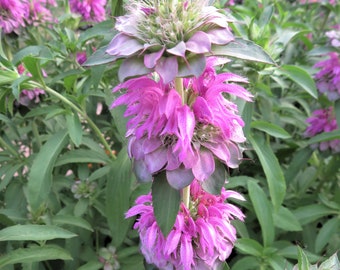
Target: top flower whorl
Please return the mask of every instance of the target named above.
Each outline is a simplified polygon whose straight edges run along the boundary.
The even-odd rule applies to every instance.
[[[209,6],[207,0],[181,0],[177,1],[173,0],[169,1],[161,0],[146,0],[142,1],[131,1],[126,6],[127,14],[117,18],[115,27],[119,32],[113,39],[105,52],[116,57],[115,59],[126,58],[122,64],[119,71],[119,77],[122,81],[129,77],[147,74],[155,70],[166,84],[176,77],[197,76],[201,75],[205,67],[205,55],[211,52],[212,45],[224,45],[234,40],[234,38],[228,27],[228,18],[213,6]]]

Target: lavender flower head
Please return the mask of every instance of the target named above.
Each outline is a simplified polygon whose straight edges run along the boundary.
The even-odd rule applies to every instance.
[[[56,0],[31,0],[30,7],[30,14],[28,19],[27,17],[27,22],[28,24],[36,26],[43,22],[54,22],[55,20],[50,10],[50,6],[55,6],[57,5],[55,1]]]
[[[126,218],[139,215],[133,228],[139,231],[141,243],[141,251],[149,264],[155,264],[159,269],[173,270],[194,270],[192,269],[208,270],[215,269],[229,257],[236,239],[236,230],[230,222],[232,220],[236,218],[243,221],[245,217],[239,208],[229,203],[225,202],[227,198],[234,198],[240,200],[245,200],[239,193],[222,188],[221,195],[216,196],[205,192],[200,185],[198,181],[194,181],[190,186],[191,201],[188,209],[182,202],[173,228],[165,239],[156,221],[153,210],[151,194],[141,196],[136,200],[136,204],[126,214]]]
[[[45,93],[45,91],[41,89],[37,88],[33,88],[35,89],[25,89],[21,91],[19,99],[19,103],[25,106],[29,106],[31,102],[38,103],[40,102],[40,95],[44,95]],[[25,67],[21,64],[17,66],[17,69],[19,74],[21,75],[25,75],[29,77],[30,77],[33,75],[26,71]],[[43,74],[46,78],[47,75],[43,70]]]
[[[0,27],[5,34],[10,33],[17,30],[21,27],[25,27],[25,21],[28,17],[29,13],[29,1],[27,0],[18,1],[16,0],[0,0]]]
[[[312,114],[306,121],[309,125],[305,132],[305,136],[311,137],[324,132],[330,132],[334,130],[339,129],[337,123],[333,109],[333,107],[328,107],[330,108],[315,110]],[[340,152],[340,139],[335,139],[333,140],[321,142],[317,144],[312,145],[313,148],[318,148],[322,151],[330,150],[334,153]]]
[[[69,0],[70,7],[72,12],[80,14],[82,17],[83,21],[90,22],[100,22],[105,20],[106,19],[105,6],[107,1],[105,0]]]
[[[231,73],[216,74],[213,65],[216,59],[208,60],[207,66],[203,74],[197,78],[184,79],[184,98],[176,91],[174,83],[164,84],[161,80],[156,81],[149,76],[131,79],[117,86],[114,91],[124,88],[128,91],[113,102],[112,108],[126,103],[127,107],[124,117],[131,117],[127,124],[128,152],[134,163],[134,171],[138,179],[143,182],[151,181],[153,176],[165,169],[168,182],[176,189],[180,189],[190,184],[194,178],[200,181],[205,181],[213,174],[218,163],[222,163],[231,168],[236,168],[242,159],[242,148],[238,145],[245,141],[242,129],[244,123],[238,114],[237,107],[234,103],[226,99],[222,94],[230,94],[250,102],[252,95],[236,83],[247,83],[246,79]]]
[[[331,46],[338,48],[340,48],[340,24],[333,26],[333,30],[328,31],[325,33],[328,38],[329,38]]]
[[[315,75],[316,84],[320,92],[326,94],[330,101],[334,101],[340,98],[340,61],[339,54],[335,52],[331,52],[329,55],[329,59],[324,60],[319,62],[315,64],[315,67],[322,69]]]
[[[125,7],[128,14],[117,18],[115,28],[120,32],[113,38],[106,51],[116,59],[125,58],[119,70],[118,76],[122,82],[127,78],[147,74],[153,71],[157,72],[165,83],[170,83],[175,77],[200,76],[205,69],[205,54],[211,53],[214,45],[224,45],[234,40],[234,38],[228,27],[228,18],[213,6],[209,6],[209,0],[149,0],[139,1],[135,0],[130,2]]]

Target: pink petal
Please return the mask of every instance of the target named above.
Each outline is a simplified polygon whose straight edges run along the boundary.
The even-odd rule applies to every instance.
[[[193,181],[194,177],[191,170],[189,169],[178,168],[178,169],[170,171],[171,170],[167,170],[166,173],[167,179],[170,185],[174,188],[179,190],[187,186]]]
[[[106,53],[113,55],[125,57],[123,56],[129,56],[143,49],[144,46],[137,41],[136,39],[126,35],[122,33],[119,33],[119,34],[115,36],[108,46]]]
[[[224,45],[234,40],[234,37],[230,31],[226,28],[219,28],[217,29],[212,29],[209,31],[207,33],[212,44],[223,45]]]
[[[182,41],[179,43],[174,47],[170,49],[167,49],[166,51],[171,54],[185,58],[186,44]]]
[[[197,31],[186,43],[186,49],[194,53],[201,54],[210,52],[211,48],[211,45],[209,37],[207,34],[201,31]]]
[[[176,76],[178,72],[178,66],[177,59],[174,55],[173,57],[164,57],[160,58],[155,68],[155,71],[159,74],[162,79],[164,84],[166,84],[173,80]]]
[[[215,169],[215,163],[214,158],[211,152],[209,151],[202,151],[198,154],[199,158],[196,163],[192,169],[194,175],[197,180],[203,181],[209,178],[214,171]]]
[[[144,63],[147,68],[154,68],[156,66],[157,62],[161,57],[162,56],[165,49],[164,46],[160,51],[148,54],[147,53],[144,57]]]

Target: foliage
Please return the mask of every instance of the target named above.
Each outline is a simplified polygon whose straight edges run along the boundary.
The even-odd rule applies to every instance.
[[[109,59],[99,57],[115,33],[113,19],[93,24],[82,21],[79,15],[71,13],[64,1],[59,1],[57,6],[51,8],[58,16],[58,22],[24,27],[19,33],[1,34],[0,65],[0,268],[5,270],[24,269],[77,269],[81,270],[108,269],[153,269],[146,265],[138,247],[139,241],[137,233],[133,229],[134,219],[125,219],[125,214],[139,195],[147,193],[152,187],[149,183],[138,183],[131,169],[131,162],[126,152],[124,108],[110,109],[110,105],[119,93],[112,93],[112,88],[118,84],[118,70],[120,62],[112,64]],[[302,4],[297,1],[246,0],[241,4],[229,6],[233,22],[231,26],[235,35],[253,45],[254,51],[245,51],[240,47],[227,49],[232,60],[221,69],[242,75],[249,79],[249,89],[255,97],[253,104],[236,100],[245,123],[244,131],[247,138],[243,161],[239,168],[228,172],[226,188],[236,190],[245,196],[246,202],[237,202],[247,216],[245,222],[234,221],[239,237],[234,250],[227,262],[231,270],[260,269],[332,269],[328,264],[339,264],[336,253],[340,245],[340,154],[313,148],[314,143],[340,139],[340,129],[310,138],[305,136],[306,120],[315,109],[334,106],[338,125],[340,126],[340,102],[329,100],[318,91],[314,78],[317,71],[313,64],[325,58],[329,51],[340,52],[339,48],[329,46],[325,32],[340,22],[340,4],[318,3]],[[20,101],[25,90],[42,89],[46,94],[39,94],[39,101],[32,100],[24,104]],[[112,0],[106,7],[115,16],[122,14],[122,1]],[[85,52],[92,66],[83,66],[77,60],[77,54]],[[157,209],[163,219],[174,220],[174,214]],[[258,62],[248,61],[265,57],[256,50],[261,47],[270,58]],[[21,63],[29,73],[19,74],[18,67]],[[216,1],[216,6],[224,7],[227,1]],[[239,54],[246,55],[243,60],[235,59]],[[179,195],[174,193],[160,199]]]

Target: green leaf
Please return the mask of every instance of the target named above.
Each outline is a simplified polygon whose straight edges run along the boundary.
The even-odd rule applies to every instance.
[[[110,159],[103,150],[102,153],[100,153],[94,150],[88,149],[75,149],[77,150],[70,151],[64,154],[58,158],[55,164],[55,166],[61,166],[66,164],[75,163],[105,163],[105,164],[110,162]]]
[[[306,255],[303,250],[299,247],[298,248],[298,266],[299,270],[310,270],[310,266],[311,266]]]
[[[106,193],[106,215],[108,222],[109,227],[113,237],[112,240],[112,244],[117,247],[121,245],[125,238],[126,234],[130,228],[131,220],[125,219],[125,214],[128,210],[130,206],[130,202],[131,182],[133,179],[133,175],[131,169],[131,162],[127,154],[126,148],[123,148],[120,152],[112,167],[112,173],[108,175]]]
[[[254,182],[248,181],[248,187],[249,195],[257,217],[260,223],[264,246],[267,247],[273,243],[275,235],[273,218],[272,215],[272,208],[269,202],[266,197],[266,195],[262,189]]]
[[[281,206],[278,211],[273,213],[274,222],[275,226],[282,229],[286,231],[300,231],[303,229],[302,228],[299,222],[292,212],[289,209],[282,206]]]
[[[260,266],[259,261],[256,257],[252,256],[245,256],[244,258],[238,259],[234,265],[232,265],[232,270],[250,270],[259,269]]]
[[[36,211],[45,201],[49,195],[52,183],[52,171],[56,160],[59,154],[63,148],[67,143],[67,134],[66,130],[63,130],[51,136],[50,136],[46,143],[41,147],[40,151],[35,158],[32,165],[30,173],[28,177],[27,192],[27,198],[32,210],[32,211]]]
[[[66,123],[69,135],[72,141],[75,145],[77,148],[81,144],[82,140],[83,133],[81,123],[77,114],[78,113],[73,113],[71,112],[66,114]]]
[[[263,251],[263,246],[255,240],[247,238],[239,238],[235,244],[235,247],[242,253],[252,255],[256,257],[260,257],[262,255]]]
[[[107,46],[103,47],[102,47],[95,51],[92,55],[88,57],[86,62],[82,65],[85,66],[92,66],[106,64],[117,60],[117,57],[106,53],[107,47]]]
[[[41,225],[29,224],[27,225],[16,225],[5,228],[0,231],[0,241],[36,241],[49,240],[59,238],[71,238],[77,236],[77,235],[71,232],[56,226],[48,225]]]
[[[41,45],[41,46],[36,45],[38,46],[33,45],[35,46],[27,46],[25,47],[14,55],[12,62],[14,65],[18,65],[23,59],[24,58],[28,56],[33,56],[40,59],[47,59],[54,60],[53,56],[49,48],[46,46]]]
[[[283,173],[281,169],[280,165],[269,144],[265,142],[262,137],[255,135],[254,137],[250,136],[249,139],[260,160],[263,169],[266,176],[272,203],[274,207],[274,210],[278,210],[284,198],[286,190],[286,185]]]
[[[79,42],[84,43],[90,39],[95,38],[99,36],[108,36],[112,38],[115,35],[113,34],[117,31],[114,31],[114,27],[113,20],[108,20],[95,24],[94,25],[94,26],[90,28],[85,31],[81,32],[80,36],[79,37]],[[111,1],[114,2],[116,1]]]
[[[52,223],[58,225],[70,225],[85,229],[91,231],[93,231],[91,224],[84,219],[80,217],[68,215],[56,215],[52,217]]]
[[[302,149],[297,152],[295,152],[292,160],[289,165],[284,174],[287,184],[291,182],[297,175],[300,170],[306,165],[309,159],[313,152],[313,150],[309,147],[307,147]]]
[[[258,22],[258,26],[263,29],[269,24],[271,19],[274,12],[274,8],[273,4],[266,6],[263,11],[260,17]]]
[[[322,250],[330,240],[335,233],[339,232],[340,228],[340,220],[338,217],[334,217],[326,222],[322,227],[319,232],[315,240],[315,251],[316,253],[320,253]]]
[[[180,191],[175,189],[169,185],[166,176],[165,172],[161,172],[155,176],[152,185],[152,196],[154,212],[157,223],[163,234],[165,238],[172,229],[179,211],[180,199]]]
[[[307,141],[308,144],[313,144],[321,142],[326,141],[337,139],[340,139],[340,129],[336,130],[334,130],[330,132],[325,132],[317,135]]]
[[[336,118],[338,129],[340,129],[340,99],[339,99],[335,101],[334,106]]]
[[[317,98],[318,96],[317,88],[316,87],[315,82],[311,76],[309,75],[307,71],[300,67],[291,65],[283,65],[276,71],[279,73],[289,78],[296,83],[301,87],[314,98]]]
[[[296,216],[299,221],[301,225],[304,225],[312,222],[322,217],[324,217],[331,214],[335,214],[338,212],[337,211],[320,204],[312,204],[314,205],[309,205],[300,207],[293,211],[294,215]]]
[[[213,174],[207,179],[202,183],[202,186],[205,191],[211,194],[213,194],[217,195],[221,194],[221,190],[225,183],[226,179],[226,171],[224,165],[220,162],[216,160],[215,161],[215,170]]]
[[[251,41],[237,38],[235,40],[223,46],[212,46],[212,53],[217,56],[229,56],[245,60],[259,62],[267,64],[275,64],[274,60],[263,50],[263,48],[257,45]]]
[[[319,270],[336,270],[340,269],[340,263],[337,255],[335,252],[330,258],[326,260],[319,266]]]
[[[96,270],[103,269],[103,263],[102,263],[97,260],[98,261],[90,261],[83,265],[76,269],[79,270]]]
[[[279,138],[286,139],[291,137],[291,135],[289,133],[279,126],[265,121],[259,120],[255,121],[254,120],[251,124],[251,127],[265,132],[274,137]]]
[[[27,56],[23,58],[23,62],[26,69],[32,74],[33,78],[37,79],[40,81],[38,82],[43,82],[43,76],[41,70],[39,59],[31,56]]]
[[[7,265],[11,265],[19,263],[29,263],[41,261],[54,260],[72,260],[72,258],[67,250],[57,246],[45,245],[41,247],[33,246],[28,248],[18,249],[12,251],[0,257],[0,268],[1,268]]]

